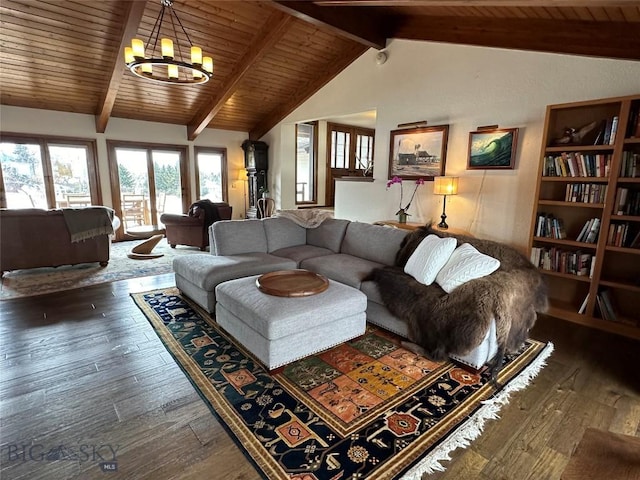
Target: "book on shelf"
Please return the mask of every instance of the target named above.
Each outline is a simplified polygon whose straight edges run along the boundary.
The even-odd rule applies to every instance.
[[[594,218],[592,223],[591,224],[585,240],[583,240],[587,243],[596,243],[600,225],[600,218]]]
[[[584,239],[586,239],[586,236],[590,228],[591,223],[593,219],[591,219],[586,222],[583,226],[576,239],[577,242],[584,242]]]
[[[640,189],[629,188],[625,187],[619,187],[616,192],[614,203],[613,213],[617,215],[625,215],[636,216],[640,215]]]
[[[588,292],[578,310],[579,315],[580,314],[584,314],[585,313],[589,297],[589,296]]]
[[[628,248],[636,248],[640,247],[639,243],[640,239],[640,226],[634,223],[626,222],[619,223],[615,222],[610,224],[607,240],[607,245]]]
[[[596,158],[597,162],[596,163],[596,177],[608,177],[609,173],[610,166],[611,160],[611,155],[598,154]]]
[[[617,116],[613,116],[611,123],[611,128],[609,141],[609,145],[614,145],[617,132],[617,130],[619,117]]]
[[[567,237],[566,231],[565,229],[563,220],[560,218],[555,218],[553,219],[554,231],[554,238],[559,239],[566,239]]]
[[[596,173],[596,161],[597,157],[592,154],[587,155],[581,154],[580,157],[583,162],[583,166],[584,170],[588,176],[594,177],[598,176]]]
[[[586,183],[567,183],[565,190],[565,196],[564,200],[568,202],[587,203],[604,203],[607,191],[607,186],[602,184]]]
[[[599,292],[598,297],[600,300],[599,307],[600,305],[600,311],[604,319],[610,321],[618,321],[618,317],[617,310],[614,306],[610,293],[608,289],[604,289]]]
[[[607,177],[611,161],[611,154],[587,154],[572,152],[563,152],[559,155],[555,156],[549,155],[545,157],[542,176],[575,177]]]
[[[576,256],[578,263],[576,270],[576,275],[581,276],[586,276],[590,273],[591,267],[592,255],[587,253],[576,252]]]
[[[640,216],[640,189],[635,189],[630,191],[629,197],[627,203],[627,214],[634,216]]]
[[[536,225],[535,236],[542,237],[560,239],[566,239],[566,233],[562,219],[556,218],[552,215],[543,213],[539,213],[537,218]]]
[[[597,238],[601,221],[597,217],[586,221],[576,239],[577,242],[590,243],[596,243]]]
[[[538,247],[533,247],[531,251],[530,262],[536,267],[540,267],[542,249]]]
[[[624,245],[628,231],[628,227],[629,227],[628,223],[621,223],[615,225],[615,231],[613,241],[613,245],[619,247],[625,246]]]
[[[604,137],[607,123],[606,120],[602,120],[599,127],[593,144],[596,145],[602,145],[604,142]]]
[[[635,137],[640,137],[640,103],[636,103],[632,105],[630,112],[629,121],[627,127],[626,137],[632,138]]]
[[[613,241],[615,236],[615,232],[616,226],[613,222],[609,226],[609,230],[607,236],[607,245],[613,245]]]
[[[597,294],[596,299],[596,304],[600,313],[600,315],[602,319],[607,321],[611,321],[610,317],[608,316],[608,312],[606,311],[606,307],[604,306],[604,302],[601,296]]]
[[[592,276],[595,256],[581,251],[571,251],[562,249],[555,247],[532,247],[530,256],[530,260],[533,265],[543,270],[578,276]]]
[[[564,177],[569,176],[568,173],[568,168],[566,162],[566,160],[561,157],[558,157],[558,170],[560,171],[560,175]]]
[[[544,219],[546,215],[543,213],[539,214],[538,215],[536,225],[536,227],[535,236],[539,237],[543,237],[544,227]]]
[[[620,175],[621,177],[632,178],[640,176],[640,153],[636,153],[631,151],[624,151],[622,158]]]
[[[626,206],[627,198],[629,190],[628,188],[623,187],[617,189],[615,203],[614,211],[615,211],[617,215],[624,215]]]
[[[579,174],[578,165],[574,155],[571,154],[567,155],[566,153],[562,153],[562,155],[568,168],[571,177],[575,177],[580,176]]]
[[[611,135],[612,119],[607,119],[606,121],[604,134],[602,144],[604,145],[608,145],[610,140]]]

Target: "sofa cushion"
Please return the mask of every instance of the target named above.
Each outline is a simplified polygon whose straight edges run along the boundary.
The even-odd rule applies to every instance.
[[[267,241],[267,252],[270,253],[285,248],[302,245],[306,245],[306,229],[290,220],[285,218],[274,217],[262,219]]]
[[[351,255],[386,265],[394,265],[396,254],[400,247],[402,241],[408,233],[408,230],[392,228],[385,226],[375,225],[358,222],[352,222],[348,225],[345,236],[341,248],[340,253]]]
[[[405,338],[410,338],[409,326],[407,322],[391,314],[387,308],[383,305],[375,302],[369,299],[367,303],[367,308],[366,312],[367,316],[367,321],[399,335]]]
[[[218,221],[211,225],[210,229],[212,233],[211,244],[213,247],[212,253],[216,255],[232,255],[259,252],[267,253],[267,240],[262,220],[230,220],[228,221]]]
[[[206,291],[213,291],[217,284],[233,279],[280,270],[296,268],[296,264],[292,260],[264,253],[258,253],[230,256],[217,256],[204,253],[176,257],[173,262],[173,268],[176,274],[184,278],[198,287]]]
[[[350,255],[342,254],[333,254],[320,257],[311,258],[301,262],[300,268],[307,269],[322,274],[329,278],[359,289],[363,280],[374,268],[378,268],[384,266],[382,264]]]
[[[306,229],[306,244],[328,249],[335,253],[339,253],[347,228],[350,222],[349,220],[339,219],[326,219],[321,225],[316,228],[310,228]]]
[[[273,255],[290,259],[295,261],[298,266],[301,262],[307,259],[315,257],[319,257],[333,254],[332,250],[311,245],[301,245],[295,246],[277,250],[271,253]]]
[[[380,293],[377,283],[370,280],[361,282],[360,290],[367,296],[368,300],[379,304],[384,305],[384,302]]]
[[[456,248],[457,243],[456,239],[451,237],[443,238],[433,235],[427,235],[416,248],[409,258],[404,268],[404,272],[412,276],[419,282],[425,285],[429,285],[435,281],[437,275],[444,266]]]
[[[442,288],[445,292],[450,293],[459,286],[469,281],[489,275],[500,267],[500,261],[494,258],[480,252],[470,244],[464,243],[455,250],[444,266],[436,276],[436,281]]]

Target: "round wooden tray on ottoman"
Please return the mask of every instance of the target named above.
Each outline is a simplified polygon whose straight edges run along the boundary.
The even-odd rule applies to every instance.
[[[271,272],[262,275],[256,279],[256,286],[263,292],[271,295],[285,297],[300,297],[314,295],[325,291],[329,286],[328,279],[322,275],[309,271],[301,269],[295,269],[293,270],[283,270]]]

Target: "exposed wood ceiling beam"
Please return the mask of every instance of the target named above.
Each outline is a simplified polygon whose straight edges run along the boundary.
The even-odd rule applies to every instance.
[[[272,128],[324,86],[365,52],[369,47],[359,44],[354,44],[350,51],[345,51],[335,62],[331,62],[323,76],[317,78],[313,81],[301,86],[297,91],[292,94],[289,101],[281,105],[273,111],[249,132],[249,138],[253,140],[258,140]]]
[[[113,108],[122,79],[125,66],[121,56],[125,48],[136,34],[146,6],[146,1],[122,1],[123,8],[126,12],[124,24],[119,47],[111,68],[111,74],[107,89],[104,93],[97,108],[96,123],[96,129],[97,133],[104,133]]]
[[[319,6],[328,6],[332,7],[341,6],[374,7],[452,7],[458,6],[461,7],[595,7],[611,7],[638,6],[638,0],[316,0],[312,2]]]
[[[206,107],[192,119],[187,127],[188,139],[193,140],[203,131],[228,100],[235,92],[239,84],[255,63],[259,61],[270,48],[281,39],[288,29],[294,17],[276,10],[269,18],[262,29],[256,37],[257,41],[249,47],[246,53],[236,64],[229,76],[227,81],[222,87],[219,92]]]
[[[465,44],[512,49],[517,49],[624,59],[640,60],[640,30],[622,22],[593,22],[569,20],[562,21],[562,28],[558,28],[558,22],[554,20],[538,19],[521,19],[511,18],[507,21],[497,18],[455,17],[414,16],[394,19],[394,26],[390,31],[390,36],[395,38]]]
[[[334,10],[321,7],[309,1],[275,1],[271,4],[287,13],[311,24],[328,28],[334,33],[367,46],[379,49],[385,48],[387,37],[384,33],[384,25],[382,17],[375,12],[367,12],[366,22],[362,17],[362,11],[357,8],[346,7]]]

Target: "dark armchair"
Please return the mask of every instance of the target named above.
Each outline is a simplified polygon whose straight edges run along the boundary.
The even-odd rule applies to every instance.
[[[173,249],[178,245],[185,245],[198,247],[203,251],[209,244],[208,227],[216,221],[223,220],[230,220],[232,217],[232,207],[225,202],[214,203],[207,200],[201,200],[191,205],[187,214],[175,214],[165,213],[161,215],[160,220],[165,226],[167,241]]]

